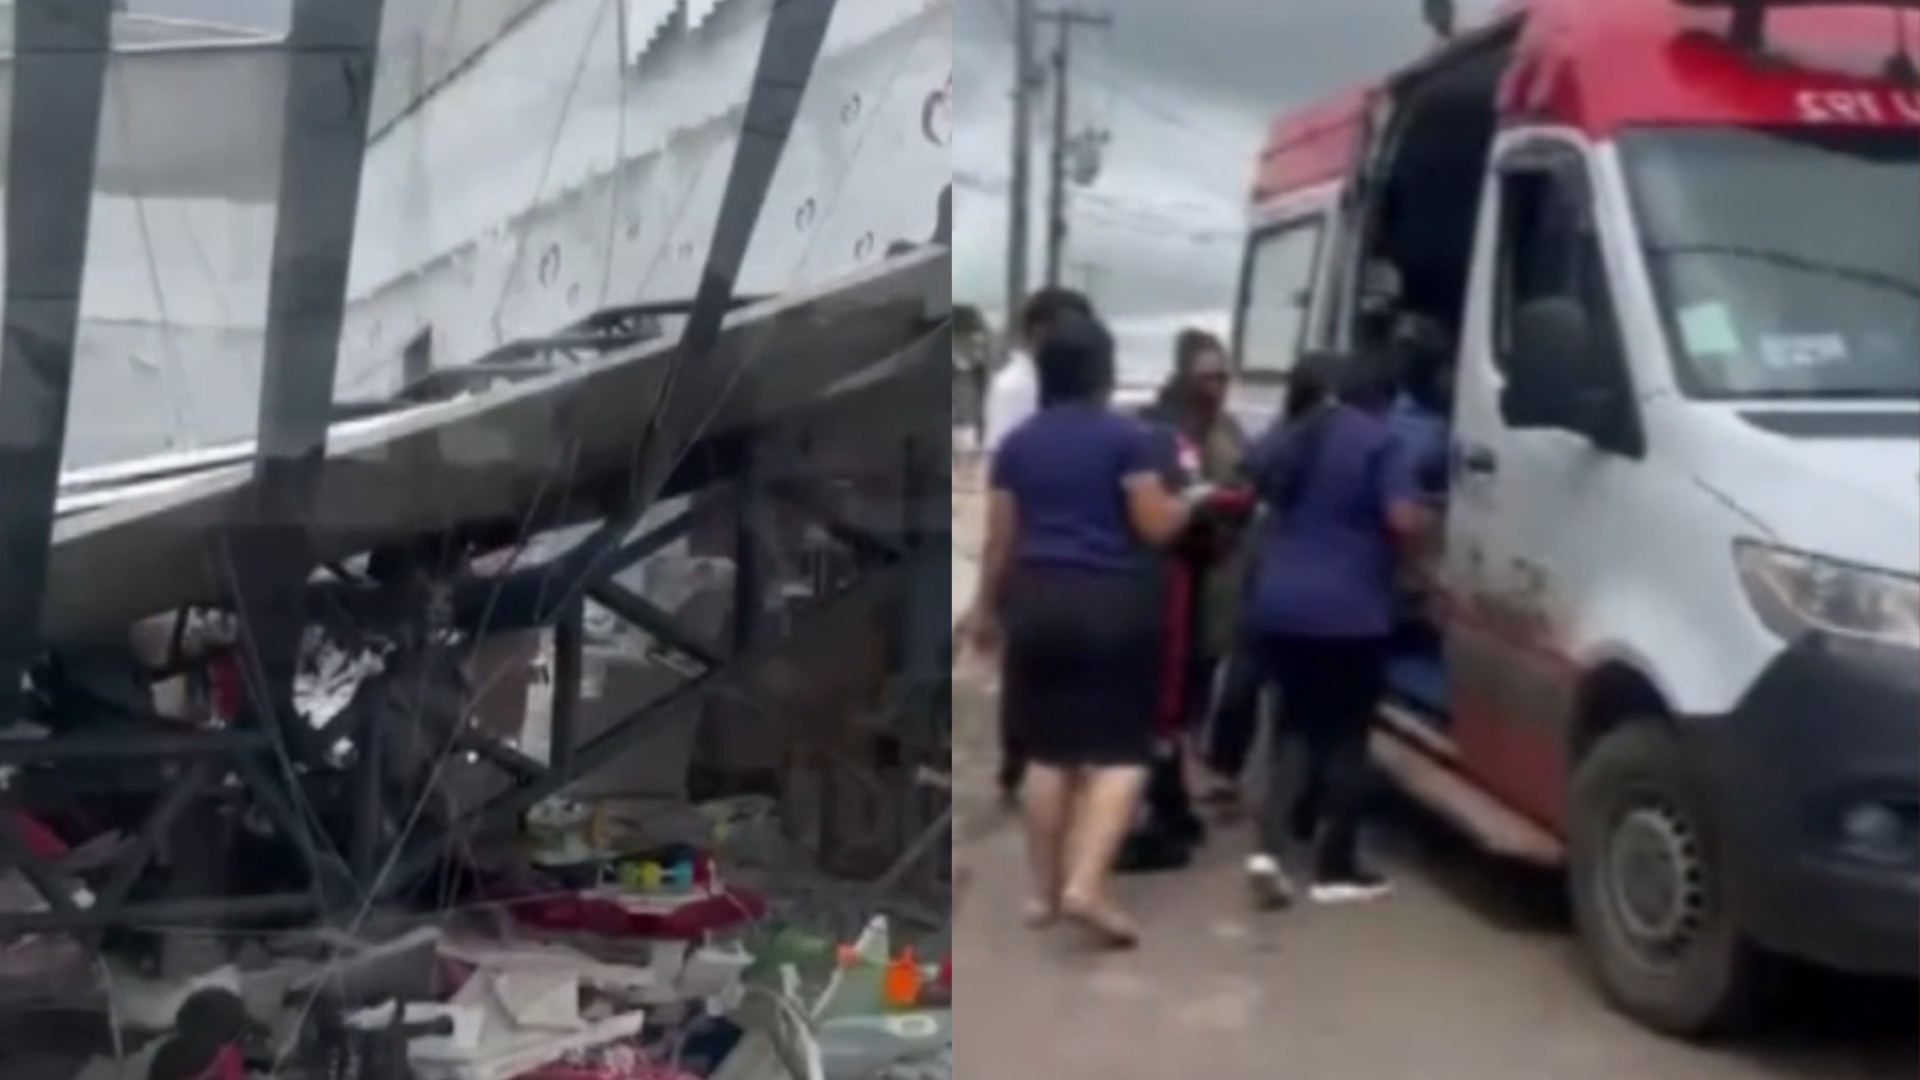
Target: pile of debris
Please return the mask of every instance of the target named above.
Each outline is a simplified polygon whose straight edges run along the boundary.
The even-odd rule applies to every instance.
[[[807,878],[768,801],[744,800],[612,817],[600,807],[555,800],[530,815],[525,847],[514,869],[466,882],[454,903],[434,915],[371,913],[353,933],[308,930],[228,936],[165,934],[163,955],[144,965],[129,953],[104,949],[93,963],[109,1022],[78,1041],[96,1043],[90,1054],[4,1063],[9,1080],[687,1080],[860,1080],[951,1075],[951,967],[897,920],[873,914],[851,939],[837,932],[871,896],[866,886]],[[195,949],[224,961],[191,978],[166,978],[164,970]],[[34,1011],[15,1004],[14,1023]]]
[[[526,813],[517,836],[475,837],[405,897],[331,907],[325,919],[224,917],[196,927],[130,927],[22,935],[0,943],[0,1076],[8,1080],[515,1080],[910,1080],[951,1075],[951,974],[942,943],[948,905],[913,898],[895,873],[830,874],[836,818],[861,817],[871,806],[840,806],[812,764],[774,794],[693,801],[685,779],[714,717],[695,715]],[[313,636],[300,683],[299,710],[316,731],[396,695],[419,700],[427,687],[537,761],[551,755],[545,702],[554,664],[551,634],[506,635],[481,643],[471,676],[397,665],[394,651]],[[174,829],[152,843],[160,883],[198,860],[203,883],[297,882],[298,864],[273,828],[219,807],[247,805],[237,797],[203,811],[205,828]],[[18,811],[4,820],[80,911],[123,891],[114,858],[142,837],[67,817],[46,824]],[[658,696],[683,676],[663,667],[651,648],[588,619],[584,700],[588,727]],[[418,752],[404,775],[430,777],[433,811],[450,821],[504,782],[479,761]],[[727,567],[688,559],[638,585],[680,616],[729,591]],[[0,912],[60,915],[19,867],[0,875]],[[219,686],[154,706],[162,714],[219,713],[232,688]],[[841,716],[851,693],[811,702],[796,693],[773,696],[786,712]],[[819,759],[867,760],[863,743],[834,724]],[[918,865],[943,834],[932,820],[917,846],[883,856]],[[765,747],[771,728],[748,722],[730,744]],[[230,627],[193,624],[187,638],[230,636]],[[866,785],[886,799],[902,787],[884,775]],[[94,838],[70,850],[62,835]],[[407,730],[393,721],[366,730]]]

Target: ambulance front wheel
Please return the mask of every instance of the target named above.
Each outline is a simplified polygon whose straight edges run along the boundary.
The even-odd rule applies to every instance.
[[[1651,720],[1618,726],[1592,749],[1575,776],[1569,825],[1569,881],[1578,933],[1600,988],[1613,1006],[1646,1027],[1692,1040],[1724,1033],[1748,1020],[1756,1002],[1762,960],[1742,935],[1732,913],[1721,850],[1710,823],[1704,787],[1675,734],[1662,722]]]

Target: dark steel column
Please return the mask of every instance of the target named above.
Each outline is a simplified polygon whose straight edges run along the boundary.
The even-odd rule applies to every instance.
[[[250,716],[280,723],[295,750],[313,751],[311,734],[294,720],[293,687],[305,614],[306,583],[314,565],[309,520],[326,447],[370,120],[370,107],[385,0],[297,0],[290,31],[281,179],[267,315],[252,514],[235,535],[232,566],[239,607]]]
[[[110,38],[112,0],[20,0],[13,7],[12,118],[6,175],[6,281],[0,341],[0,666],[0,725],[13,722],[22,704],[22,678],[40,647],[41,615],[71,391]],[[114,402],[111,407],[136,407],[139,403]]]
[[[767,605],[765,563],[761,551],[761,537],[756,533],[762,519],[760,502],[765,497],[755,479],[755,464],[761,455],[759,448],[750,448],[746,455],[748,460],[738,480],[733,509],[735,520],[733,555],[735,567],[732,602],[731,649],[735,655],[745,653],[755,641]]]
[[[585,633],[585,603],[575,600],[564,607],[554,627],[552,685],[548,762],[551,769],[570,774],[576,763],[575,754],[583,696]]]
[[[902,752],[896,792],[900,844],[896,864],[875,887],[878,894],[913,877],[951,824],[952,804],[936,807],[922,769],[951,770],[951,763],[938,754],[947,736],[939,720],[951,712],[951,460],[950,402],[941,391],[952,386],[946,374],[952,350],[952,323],[950,319],[924,343],[906,380],[909,433],[903,445],[902,535],[911,581],[903,606],[901,666],[894,674],[894,721]]]
[[[714,407],[735,386],[734,372],[712,363],[725,317],[732,308],[749,248],[837,7],[837,0],[783,0],[773,6],[744,114],[739,144],[725,189],[714,237],[671,373],[639,450],[630,493],[636,503],[650,501],[662,489],[683,449],[696,439]]]

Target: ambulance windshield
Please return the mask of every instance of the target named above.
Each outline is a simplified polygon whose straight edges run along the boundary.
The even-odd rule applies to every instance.
[[[1648,265],[1685,392],[1706,399],[1920,400],[1920,209],[1920,141],[1911,130],[1843,128],[1720,128],[1640,129],[1621,138],[1622,152]]]

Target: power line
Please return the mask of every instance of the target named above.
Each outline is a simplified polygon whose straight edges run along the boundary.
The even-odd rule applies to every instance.
[[[1102,208],[1087,208],[1080,211],[1083,217],[1106,228],[1122,230],[1143,238],[1184,243],[1193,246],[1237,247],[1244,243],[1245,235],[1224,230],[1197,229],[1144,218],[1137,218]]]
[[[1223,153],[1232,153],[1237,160],[1244,161],[1252,156],[1254,148],[1214,134],[1205,128],[1196,126],[1176,108],[1160,102],[1130,84],[1114,70],[1110,46],[1101,63],[1109,70],[1101,71],[1084,66],[1076,69],[1075,76],[1096,85],[1108,95],[1110,105],[1114,99],[1122,99],[1135,111],[1152,117],[1178,130],[1184,136],[1206,143]],[[993,13],[1011,43],[1018,39],[1015,15],[1008,9],[1009,0],[988,0],[987,6]]]
[[[1113,73],[1090,70],[1083,68],[1080,77],[1097,85],[1136,110],[1179,130],[1181,134],[1207,144],[1212,148],[1232,155],[1242,163],[1249,162],[1256,150],[1246,144],[1236,143],[1195,124],[1192,117],[1182,115],[1176,108],[1160,103],[1127,83],[1124,79]]]
[[[1237,226],[1200,224],[1180,220],[1176,210],[1148,202],[1133,200],[1098,191],[1090,191],[1083,193],[1075,213],[1107,226],[1123,229],[1144,237],[1179,240],[1193,243],[1239,245],[1245,241],[1245,230]],[[955,185],[962,190],[1003,199],[1010,193],[1005,179],[957,169],[953,175]]]
[[[1129,191],[1092,188],[1084,191],[1081,196],[1087,202],[1138,214],[1169,220],[1183,220],[1196,229],[1243,234],[1244,228],[1237,215],[1229,211],[1210,213],[1195,203],[1183,200],[1163,201]],[[960,167],[951,172],[955,185],[965,191],[1001,198],[1008,196],[1011,186],[1007,176]]]

